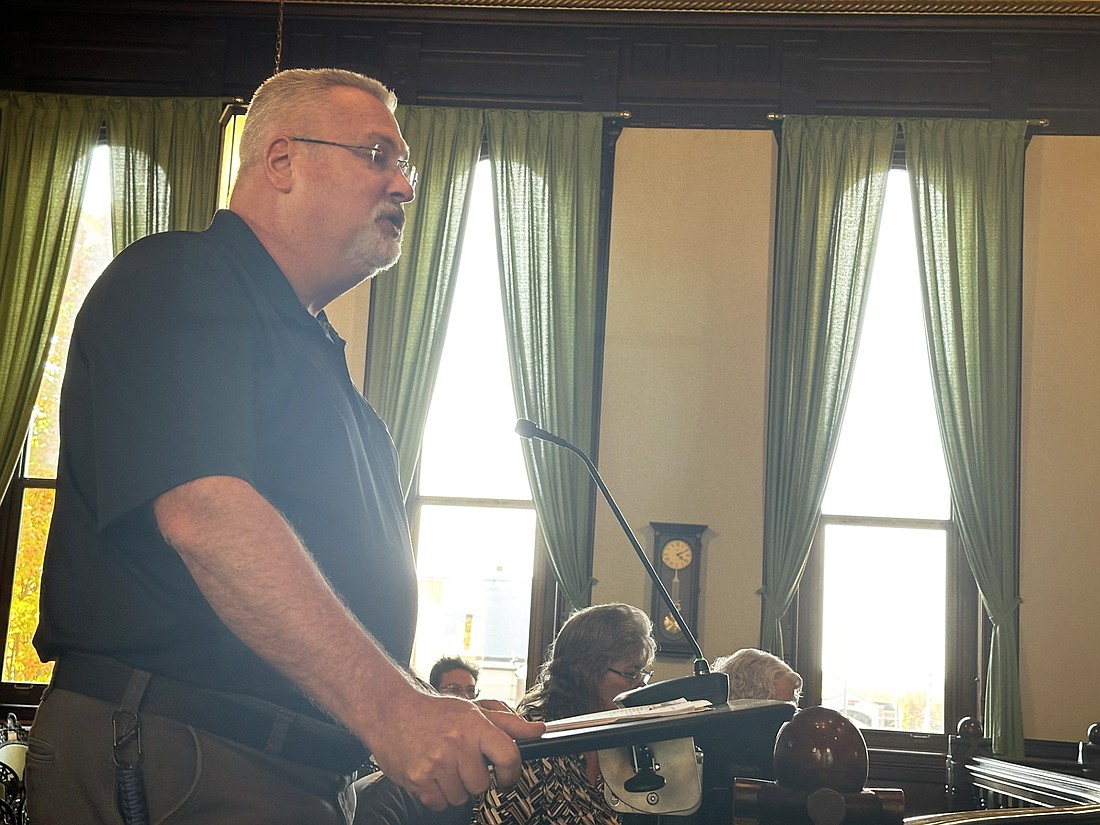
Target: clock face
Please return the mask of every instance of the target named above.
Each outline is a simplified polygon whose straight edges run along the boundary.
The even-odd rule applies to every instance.
[[[672,539],[662,546],[661,559],[664,565],[673,570],[680,570],[685,568],[691,563],[693,554],[691,546],[685,541],[681,539]]]

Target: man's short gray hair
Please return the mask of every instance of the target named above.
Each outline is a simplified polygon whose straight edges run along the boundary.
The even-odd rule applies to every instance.
[[[335,68],[314,69],[290,69],[279,72],[264,81],[256,90],[251,101],[241,138],[240,155],[240,168],[244,169],[260,160],[269,137],[281,128],[280,119],[288,113],[298,114],[320,106],[319,98],[325,91],[338,87],[348,87],[364,91],[376,97],[384,103],[392,114],[398,105],[396,95],[380,81],[352,71]]]

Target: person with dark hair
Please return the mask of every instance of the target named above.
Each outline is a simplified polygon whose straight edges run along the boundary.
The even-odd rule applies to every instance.
[[[538,736],[543,727],[428,691],[407,674],[417,617],[415,568],[393,442],[383,422],[350,381],[342,341],[323,313],[328,302],[397,261],[417,175],[394,114],[397,98],[377,80],[339,69],[292,69],[275,74],[256,89],[242,137],[241,164],[229,206],[203,232],[166,232],[138,240],[118,255],[92,289],[76,321],[62,391],[56,504],[45,554],[36,649],[57,666],[34,721],[25,768],[29,817],[38,825],[118,822],[123,798],[127,823],[147,812],[147,821],[189,825],[344,825],[353,803],[349,781],[368,755],[431,810],[459,804],[489,787],[489,767],[504,784],[518,776],[521,761],[513,737]]]
[[[521,701],[517,711],[528,719],[546,721],[616,708],[613,700],[620,693],[646,684],[656,650],[651,621],[643,611],[626,604],[612,603],[589,607],[573,613],[559,631],[540,670],[536,684]],[[596,753],[541,758],[524,762],[519,782],[509,791],[493,784],[476,808],[473,821],[479,825],[503,825],[509,823],[532,825],[613,825],[621,821],[619,815],[608,807],[603,796],[603,784]]]
[[[432,667],[429,677],[429,682],[434,689],[440,693],[470,699],[476,699],[479,694],[477,687],[480,670],[476,665],[460,657],[442,657]]]

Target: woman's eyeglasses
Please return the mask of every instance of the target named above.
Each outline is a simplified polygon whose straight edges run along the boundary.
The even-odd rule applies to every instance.
[[[614,673],[623,678],[635,684],[639,683],[643,685],[648,684],[652,675],[652,671],[643,670],[631,672],[632,671],[622,671],[609,667],[608,671]]]

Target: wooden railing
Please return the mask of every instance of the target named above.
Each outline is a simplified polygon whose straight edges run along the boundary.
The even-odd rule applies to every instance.
[[[955,812],[907,818],[904,825],[1021,825],[1040,822],[1046,825],[1100,825],[1100,724],[1091,725],[1084,740],[1075,749],[1071,743],[1032,743],[1027,756],[1021,760],[996,759],[990,752],[989,741],[982,737],[980,728],[969,719],[960,723],[958,735],[949,737],[947,763],[948,788]]]
[[[1085,806],[1014,808],[956,812],[904,819],[904,825],[1100,825],[1100,805]]]
[[[1021,825],[1041,822],[1045,825],[1100,825],[1100,725],[1093,725],[1082,743],[1028,739],[1025,744],[1025,759],[1013,761],[994,757],[990,740],[983,737],[980,725],[964,719],[957,735],[930,737],[922,750],[868,746],[868,785],[882,786],[855,796],[820,791],[799,794],[794,792],[811,786],[789,781],[776,783],[738,777],[734,789],[734,825],[895,825]],[[879,796],[881,804],[871,805],[870,792]]]

